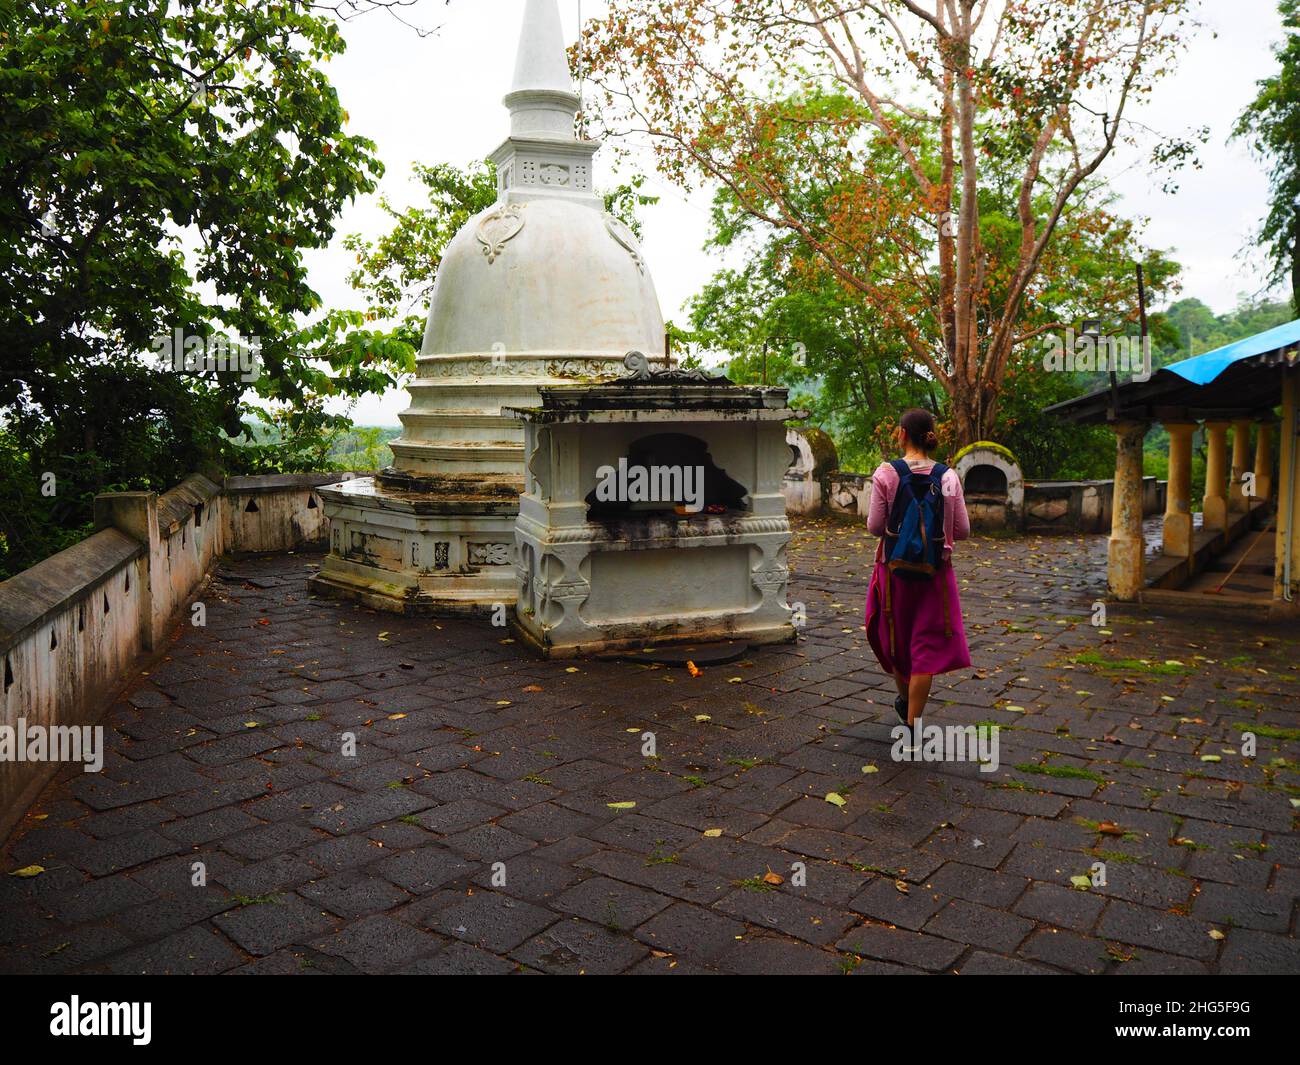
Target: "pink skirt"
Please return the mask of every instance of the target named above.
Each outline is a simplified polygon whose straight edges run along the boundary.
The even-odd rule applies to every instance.
[[[962,622],[962,614],[955,573],[950,563],[945,563],[931,580],[911,580],[891,575],[884,562],[876,561],[866,602],[866,630],[869,643],[882,668],[891,675],[938,674],[970,667],[971,660]],[[885,613],[885,581],[891,582],[889,589],[893,620],[893,639],[891,644],[888,620]],[[947,594],[947,624],[945,620],[944,590]]]

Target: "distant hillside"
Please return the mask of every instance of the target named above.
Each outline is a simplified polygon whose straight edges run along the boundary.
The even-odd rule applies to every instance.
[[[253,443],[239,442],[240,446],[253,448],[263,453],[260,465],[264,468],[331,470],[379,470],[393,463],[393,455],[388,443],[401,435],[401,427],[354,425],[348,430],[338,432],[329,439],[327,448],[322,454],[317,447],[325,442],[313,440],[305,447],[301,444],[296,448],[288,444],[277,426],[246,422]],[[283,454],[277,454],[277,448],[282,448]]]
[[[1290,300],[1244,301],[1232,311],[1217,315],[1199,299],[1189,298],[1172,303],[1163,314],[1179,335],[1179,346],[1175,358],[1186,358],[1206,352],[1286,323],[1294,319],[1295,314]]]
[[[401,435],[402,427],[377,427],[355,426],[352,431],[338,438],[329,452],[329,461],[339,468],[363,470],[377,470],[392,465],[394,455],[387,444]]]

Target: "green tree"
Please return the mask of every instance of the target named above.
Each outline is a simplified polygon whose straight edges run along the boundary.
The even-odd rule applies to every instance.
[[[330,395],[357,395],[387,387],[412,357],[400,338],[367,329],[360,314],[323,311],[307,280],[302,252],[328,244],[343,203],[372,189],[382,169],[369,140],[344,132],[348,116],[320,66],[345,48],[334,16],[296,0],[90,0],[75,4],[46,0],[0,1],[0,410],[13,440],[6,460],[27,462],[26,477],[55,472],[59,494],[44,516],[47,522],[73,526],[86,520],[90,495],[111,485],[156,487],[220,457],[226,435],[242,433],[241,399],[250,393],[310,429],[331,424],[323,405]],[[176,330],[188,337],[260,341],[260,375],[254,383],[236,371],[193,377],[159,370],[153,341]]]
[[[752,0],[730,5],[688,0],[623,0],[584,28],[583,52],[591,85],[588,107],[613,131],[649,137],[662,174],[685,185],[701,180],[723,185],[754,218],[794,234],[846,285],[854,288],[907,347],[910,357],[947,395],[956,438],[964,443],[991,432],[1015,351],[1035,338],[1024,326],[1034,316],[1047,262],[1071,212],[1095,197],[1095,181],[1118,143],[1136,138],[1127,112],[1169,69],[1187,27],[1188,0],[850,0]],[[1185,162],[1192,145],[1163,138],[1153,152],[1151,172]],[[990,192],[1007,218],[994,234],[984,219]],[[830,191],[825,212],[803,194],[812,181]],[[827,107],[828,94],[845,94],[854,106]],[[791,143],[802,166],[790,168]]]
[[[709,245],[742,257],[744,266],[717,273],[691,306],[696,343],[732,356],[731,373],[737,380],[758,380],[766,346],[769,378],[795,387],[794,399],[835,437],[843,465],[873,463],[904,407],[923,404],[940,415],[945,443],[960,443],[951,396],[913,357],[894,320],[796,232],[755,216],[749,202],[725,184],[715,196]],[[1105,383],[1105,378],[1048,371],[1043,362],[1046,341],[1085,319],[1100,319],[1107,335],[1136,334],[1138,317],[1135,263],[1143,263],[1150,299],[1162,299],[1176,287],[1178,265],[1142,243],[1139,222],[1121,217],[1105,187],[1093,183],[1059,215],[1053,240],[1041,257],[1034,285],[1019,309],[1018,336],[1003,373],[1001,399],[983,434],[1014,449],[1031,475],[1082,476],[1094,467],[1095,438],[1042,413],[1044,407]],[[767,167],[782,166],[775,178],[790,209],[819,229],[846,228],[845,204],[865,199],[853,174],[833,183],[822,180],[807,159],[838,150],[834,128],[859,105],[849,97],[831,94],[805,97],[798,106],[813,122],[813,131],[787,132],[768,146]],[[995,152],[979,192],[978,237],[983,253],[982,298],[992,318],[1006,314],[1020,255],[1019,187],[1012,162],[1002,167]],[[930,255],[935,243],[924,227],[901,218],[886,239],[856,244],[876,284],[905,292],[927,285],[936,292],[943,281]],[[884,196],[906,196],[911,171],[890,139],[878,135],[861,142],[856,153],[863,171],[882,180]],[[939,143],[919,133],[913,140],[916,164],[937,172],[943,167]],[[1164,329],[1161,317],[1152,315],[1149,325],[1156,333]],[[892,214],[893,204],[876,201],[881,214]],[[781,102],[778,109],[793,112],[795,103]]]
[[[1300,315],[1300,305],[1294,302],[1300,293],[1300,0],[1279,0],[1278,7],[1286,33],[1286,40],[1275,52],[1280,68],[1278,72],[1258,82],[1258,93],[1239,118],[1234,128],[1234,137],[1245,139],[1254,151],[1270,168],[1269,210],[1262,223],[1258,239],[1271,259],[1273,282],[1290,281],[1294,310]]]

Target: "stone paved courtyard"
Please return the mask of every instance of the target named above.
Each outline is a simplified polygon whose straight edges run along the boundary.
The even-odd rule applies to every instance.
[[[67,772],[48,788],[5,848],[4,872],[39,864],[38,876],[0,876],[0,969],[11,972],[370,972],[1223,973],[1300,971],[1294,920],[1300,865],[1295,815],[1300,644],[1293,628],[1238,628],[1194,616],[1116,615],[1101,630],[1088,622],[1103,585],[1105,539],[977,539],[960,547],[959,566],[975,668],[937,681],[931,722],[1001,725],[998,772],[969,763],[901,764],[891,761],[892,689],[864,646],[861,611],[872,541],[860,526],[801,523],[792,555],[795,597],[807,606],[802,640],[702,672],[611,662],[541,663],[487,622],[407,620],[308,597],[305,583],[318,560],[302,554],[228,563],[206,594],[207,628],[192,629],[108,711],[104,773]],[[1072,887],[1097,861],[1105,864],[1106,886]],[[1242,758],[1241,728],[1257,731],[1257,757]],[[642,756],[643,733],[655,733],[657,758]],[[341,734],[356,734],[355,758],[341,754]],[[207,886],[193,886],[194,862],[204,863]]]

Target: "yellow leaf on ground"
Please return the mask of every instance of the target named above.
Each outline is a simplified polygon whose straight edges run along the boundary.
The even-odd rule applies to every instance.
[[[771,885],[779,885],[784,883],[784,878],[768,869],[762,879],[764,883]]]
[[[719,828],[712,828],[704,830],[703,835],[710,838],[716,838],[723,835],[723,829]]]
[[[29,878],[37,876],[44,872],[45,868],[39,865],[31,865],[12,871],[9,875],[22,878]]]
[[[843,796],[835,792],[830,792],[825,797],[825,801],[838,807],[842,807],[846,805],[847,801]]]
[[[612,802],[606,804],[608,808],[621,810],[626,809],[631,809],[636,806],[636,802],[632,801],[627,801],[623,802]]]

